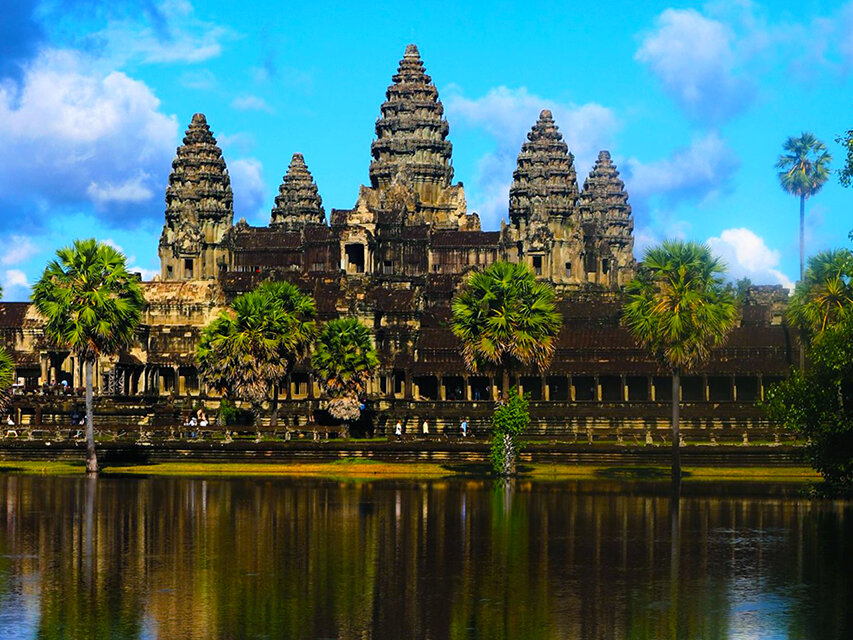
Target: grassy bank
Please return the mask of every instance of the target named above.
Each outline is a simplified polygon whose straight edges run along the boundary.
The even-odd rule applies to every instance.
[[[391,478],[428,479],[456,476],[488,476],[486,465],[471,463],[448,464],[432,463],[399,463],[375,461],[358,458],[343,458],[334,461],[309,463],[230,463],[176,462],[108,467],[103,470],[103,476],[118,475],[211,477],[281,476],[362,479]],[[636,466],[572,465],[535,463],[524,465],[520,470],[523,477],[545,481],[601,479],[631,481],[668,480],[669,468],[665,466]],[[685,466],[685,482],[753,481],[757,482],[812,483],[821,479],[812,469],[802,466],[746,467],[695,467]],[[0,472],[54,475],[69,475],[84,474],[83,463],[15,461],[0,462]]]

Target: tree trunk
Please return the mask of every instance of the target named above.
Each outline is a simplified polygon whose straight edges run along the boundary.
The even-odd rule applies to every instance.
[[[800,200],[800,216],[799,239],[800,261],[800,281],[802,281],[804,276],[804,227],[805,205],[805,195],[801,193]]]
[[[503,436],[503,470],[502,475],[505,477],[515,476],[516,470],[515,449],[512,435],[506,432]]]
[[[94,361],[88,357],[85,361],[85,387],[86,419],[85,432],[87,452],[86,463],[87,473],[92,474],[97,474],[99,469],[95,447],[93,423],[93,375]]]
[[[270,426],[276,429],[278,421],[278,407],[279,391],[278,382],[273,384],[273,394],[272,409],[270,421]]]
[[[680,371],[677,369],[673,371],[672,380],[672,476],[673,482],[679,482],[681,477],[679,423],[680,417]]]

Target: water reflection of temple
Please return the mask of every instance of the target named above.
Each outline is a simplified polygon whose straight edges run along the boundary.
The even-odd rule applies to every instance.
[[[682,497],[674,549],[670,498],[613,483],[522,484],[510,493],[480,481],[346,483],[277,479],[202,480],[180,479],[100,479],[5,476],[0,477],[0,548],[3,591],[0,595],[0,631],[25,629],[25,619],[39,631],[26,637],[181,638],[315,637],[355,638],[728,638],[749,627],[761,637],[836,638],[850,628],[853,564],[844,544],[851,534],[851,503],[802,500],[775,487],[773,495],[725,497],[725,486],[714,486],[715,497]]]
[[[533,399],[534,431],[551,434],[592,431],[638,433],[666,427],[671,388],[665,372],[619,327],[620,287],[634,274],[633,221],[627,192],[609,153],[603,150],[580,187],[572,156],[549,110],[542,111],[521,148],[509,195],[508,218],[497,231],[482,231],[477,213],[468,213],[462,182],[454,183],[449,129],[435,85],[425,71],[417,47],[409,45],[387,91],[375,128],[368,184],[361,187],[353,208],[326,210],[302,153],[293,154],[266,227],[251,227],[242,220],[234,224],[231,187],[225,161],[203,114],[194,115],[173,163],[166,195],[166,215],[159,248],[160,280],[143,284],[148,305],[134,348],[97,366],[100,420],[152,424],[175,419],[182,409],[200,401],[215,407],[218,399],[199,382],[193,355],[200,329],[230,300],[269,278],[288,280],[314,296],[322,319],[353,312],[372,328],[382,364],[368,390],[379,427],[401,415],[414,423],[425,414],[439,424],[456,424],[463,414],[477,421],[487,414],[499,383],[486,373],[471,376],[464,368],[457,341],[447,328],[450,301],[465,273],[500,259],[524,262],[558,289],[564,322],[554,360],[546,372],[521,371],[514,381]],[[717,428],[722,438],[765,426],[755,405],[769,384],[785,374],[792,361],[792,337],[782,320],[786,297],[781,287],[753,287],[747,294],[739,327],[706,367],[682,379],[685,424],[707,442]],[[24,303],[0,304],[0,326],[26,388],[65,382],[73,389],[82,386],[81,364],[74,356],[45,345],[34,310]],[[281,387],[284,421],[306,421],[316,407],[320,390],[306,363],[300,363]],[[58,404],[31,399],[18,402],[22,421],[57,419]]]

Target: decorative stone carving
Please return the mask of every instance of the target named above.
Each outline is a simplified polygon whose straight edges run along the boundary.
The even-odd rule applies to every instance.
[[[578,195],[577,178],[573,163],[573,158],[557,127],[549,110],[543,110],[524,143],[518,157],[517,166],[510,191],[509,214],[512,224],[517,226],[523,221],[546,221],[553,217],[568,219],[572,216]]]
[[[288,170],[279,188],[279,194],[275,199],[275,206],[272,210],[270,226],[292,230],[296,230],[308,223],[325,224],[325,213],[317,186],[305,163],[301,153],[295,153],[292,157]]]

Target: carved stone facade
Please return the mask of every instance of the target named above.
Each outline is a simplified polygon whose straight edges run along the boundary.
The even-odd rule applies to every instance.
[[[225,256],[222,251],[222,239],[233,223],[233,195],[225,162],[203,114],[194,115],[173,163],[166,194],[166,219],[159,245],[159,254],[161,262],[161,279],[165,281],[216,277],[221,266],[225,266]]]
[[[542,111],[521,148],[509,195],[508,218],[499,231],[482,231],[477,213],[468,213],[462,183],[454,184],[448,124],[437,92],[414,45],[409,45],[385,95],[371,148],[370,183],[361,187],[353,209],[331,209],[327,222],[319,191],[300,153],[293,155],[271,212],[269,227],[252,227],[242,220],[234,226],[231,188],[225,162],[203,115],[195,114],[175,158],[167,189],[165,222],[160,243],[161,281],[143,284],[149,305],[134,348],[113,362],[101,362],[98,382],[102,392],[120,389],[126,394],[216,403],[216,398],[200,385],[192,356],[202,327],[229,301],[269,279],[288,280],[314,297],[321,320],[352,313],[371,327],[382,364],[368,391],[379,423],[397,414],[453,423],[462,415],[487,415],[499,380],[467,373],[448,325],[451,299],[467,273],[501,260],[522,261],[557,288],[564,324],[549,371],[520,372],[515,382],[533,396],[534,430],[556,434],[593,426],[619,427],[628,424],[667,427],[669,378],[620,326],[621,287],[634,274],[633,221],[625,187],[607,151],[603,151],[579,191],[574,160],[549,110]],[[734,420],[738,425],[762,421],[755,405],[767,381],[786,374],[796,347],[781,318],[786,296],[780,287],[751,291],[744,305],[741,324],[704,370],[684,378],[685,424],[701,425],[703,420]],[[28,381],[52,383],[77,366],[42,342],[31,309],[0,305],[0,318],[18,318],[3,329],[17,353],[30,352]],[[298,422],[316,411],[320,391],[307,362],[299,363],[281,390],[282,410]],[[169,419],[168,401],[159,401],[144,420]],[[67,383],[80,382],[78,372]]]

